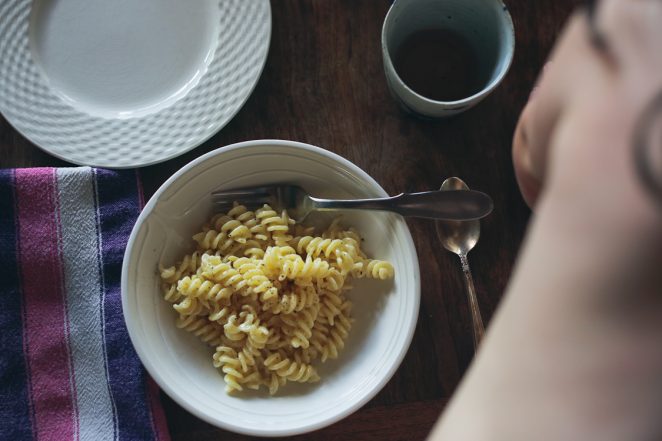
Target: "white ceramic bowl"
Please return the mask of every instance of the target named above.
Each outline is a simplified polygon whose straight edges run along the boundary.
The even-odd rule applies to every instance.
[[[343,214],[343,224],[356,227],[365,238],[365,249],[369,256],[389,260],[395,267],[396,277],[391,281],[361,280],[353,282],[354,289],[347,294],[354,304],[352,315],[355,321],[345,348],[338,359],[318,365],[322,381],[312,384],[288,384],[271,397],[265,391],[233,396],[226,395],[223,377],[212,365],[212,350],[184,331],[175,327],[176,312],[161,297],[157,267],[159,263],[172,264],[194,248],[191,237],[211,215],[211,191],[286,181],[300,184],[313,194],[325,197],[366,197],[387,195],[377,182],[356,166],[339,156],[317,147],[289,141],[261,140],[240,143],[215,150],[191,162],[170,178],[149,201],[138,219],[128,242],[122,272],[122,290],[123,312],[131,339],[143,364],[162,389],[184,408],[205,421],[228,430],[259,436],[285,436],[315,430],[335,422],[355,411],[375,395],[395,373],[409,346],[417,320],[420,297],[420,279],[417,255],[406,223],[400,216],[381,212],[356,211]],[[329,222],[330,218],[319,214],[311,216],[312,224]]]

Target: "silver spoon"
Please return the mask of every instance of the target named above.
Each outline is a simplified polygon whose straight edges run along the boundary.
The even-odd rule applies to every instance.
[[[438,236],[444,247],[459,256],[462,266],[472,320],[473,330],[474,345],[476,349],[484,333],[484,328],[468,261],[467,255],[474,247],[478,241],[480,234],[480,220],[458,221],[454,221],[436,221],[436,227]],[[460,179],[456,177],[450,177],[443,182],[440,190],[444,191],[461,190],[469,190],[469,187]]]

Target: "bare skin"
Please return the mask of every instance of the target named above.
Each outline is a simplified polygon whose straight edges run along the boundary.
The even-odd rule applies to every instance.
[[[662,440],[662,260],[662,210],[642,183],[633,164],[632,132],[646,105],[662,88],[662,2],[658,0],[606,0],[599,4],[595,23],[608,45],[608,53],[599,52],[590,42],[587,16],[579,11],[570,20],[531,99],[521,115],[513,144],[513,161],[524,199],[534,208],[534,215],[507,292],[472,366],[430,436],[431,440],[600,440]]]

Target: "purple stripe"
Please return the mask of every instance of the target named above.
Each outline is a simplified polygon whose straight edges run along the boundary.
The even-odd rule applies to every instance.
[[[148,403],[148,393],[146,385],[146,374],[131,344],[122,314],[120,289],[121,267],[127,241],[140,210],[140,203],[135,172],[125,171],[119,172],[97,169],[96,173],[102,264],[104,277],[103,284],[103,303],[104,335],[109,382],[117,413],[117,432],[119,440],[150,440],[155,439],[152,423],[152,417]]]
[[[96,233],[98,246],[97,251],[98,272],[100,276],[99,300],[100,304],[99,313],[101,325],[102,340],[102,348],[104,368],[106,373],[105,382],[112,406],[113,432],[113,440],[118,440],[118,424],[117,407],[109,378],[108,359],[105,337],[105,310],[104,306],[105,290],[103,268],[102,250],[101,249],[102,241],[100,221],[100,210],[98,196],[97,170],[92,168],[93,178],[92,183],[94,196]]]
[[[25,356],[23,352],[23,311],[18,260],[16,209],[14,176],[11,170],[0,170],[0,282],[0,302],[1,306],[0,311],[0,352],[0,439],[13,440],[33,440],[32,423],[30,414],[27,370]]]

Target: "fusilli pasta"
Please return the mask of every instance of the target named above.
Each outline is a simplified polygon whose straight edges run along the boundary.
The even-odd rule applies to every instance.
[[[214,216],[193,239],[197,245],[196,251],[183,257],[176,265],[159,268],[164,298],[171,303],[178,314],[176,326],[192,333],[205,343],[215,348],[212,362],[222,373],[229,393],[265,386],[272,395],[288,382],[316,382],[320,379],[313,363],[336,358],[345,344],[352,322],[350,315],[351,305],[345,294],[351,287],[348,279],[361,277],[385,279],[394,277],[394,268],[389,262],[368,258],[360,248],[361,238],[355,230],[342,228],[337,220],[318,236],[313,228],[298,225],[283,211],[280,215],[267,204],[253,212],[236,203],[229,212]]]

